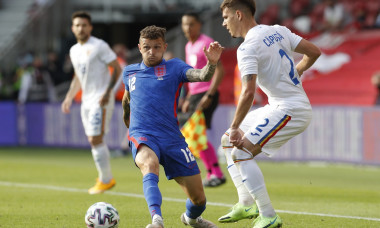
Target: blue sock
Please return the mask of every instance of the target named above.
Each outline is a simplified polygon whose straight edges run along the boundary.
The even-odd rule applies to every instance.
[[[147,202],[148,206],[151,216],[152,217],[156,214],[160,215],[162,218],[161,208],[162,200],[162,196],[160,191],[158,187],[159,178],[156,174],[152,173],[147,173],[143,178],[143,189],[145,198]]]
[[[186,214],[187,216],[192,219],[195,219],[201,215],[206,208],[206,204],[205,204],[201,206],[194,205],[189,198],[188,198],[186,202],[186,209],[187,207]]]

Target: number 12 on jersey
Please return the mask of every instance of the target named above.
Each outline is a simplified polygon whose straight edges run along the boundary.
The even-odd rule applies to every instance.
[[[128,82],[129,82],[129,90],[131,93],[134,89],[135,90],[136,77],[131,77],[133,78],[130,78]]]

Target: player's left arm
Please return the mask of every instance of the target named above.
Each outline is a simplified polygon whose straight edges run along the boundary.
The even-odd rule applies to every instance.
[[[203,49],[204,52],[208,61],[206,65],[201,69],[196,69],[190,68],[192,69],[187,70],[186,75],[187,79],[191,82],[208,81],[210,81],[215,72],[219,60],[222,52],[224,48],[216,41],[212,43],[211,42],[208,49],[207,50],[205,46]]]
[[[111,78],[106,91],[101,100],[100,99],[100,104],[102,107],[108,103],[110,94],[114,87],[121,73],[121,68],[119,63],[116,59],[107,64],[109,67],[113,68],[113,72],[111,76]]]
[[[123,120],[126,127],[129,128],[130,120],[130,95],[129,91],[125,90],[124,95],[122,100],[123,114]]]
[[[303,54],[303,57],[301,61],[297,64],[296,69],[300,77],[303,73],[303,72],[310,68],[315,62],[319,57],[321,53],[320,49],[315,45],[309,41],[302,39],[299,43],[295,49],[295,53],[296,52]]]

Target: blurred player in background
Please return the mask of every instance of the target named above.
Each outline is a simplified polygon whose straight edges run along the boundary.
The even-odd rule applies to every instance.
[[[277,25],[271,26],[257,24],[254,17],[256,9],[254,0],[224,0],[220,7],[222,12],[223,19],[223,25],[228,30],[232,37],[241,37],[245,40],[239,47],[237,51],[238,66],[241,73],[242,89],[234,117],[229,129],[222,137],[221,142],[225,152],[229,172],[238,191],[239,201],[228,214],[219,218],[219,222],[235,222],[242,219],[257,217],[254,221],[254,228],[261,228],[282,227],[281,219],[276,213],[271,203],[265,184],[263,175],[254,158],[261,152],[268,156],[274,155],[277,150],[290,139],[304,131],[310,123],[312,116],[312,111],[310,103],[301,83],[300,77],[317,59],[321,53],[318,47],[290,31],[286,27]],[[256,88],[256,82],[268,97],[269,104],[250,112]],[[303,54],[303,58],[295,67],[292,55],[294,51]]]
[[[143,175],[143,190],[153,222],[146,228],[163,228],[164,226],[161,210],[162,196],[158,187],[159,177],[159,163],[163,166],[168,179],[175,179],[185,192],[188,198],[186,202],[186,212],[181,215],[181,220],[184,224],[194,227],[217,227],[211,222],[200,217],[206,207],[206,199],[198,166],[178,126],[177,113],[177,104],[180,90],[184,82],[210,81],[213,75],[223,49],[217,42],[211,43],[207,50],[204,46],[204,52],[209,62],[201,69],[194,69],[182,61],[176,58],[166,61],[163,56],[167,48],[165,37],[166,29],[154,26],[149,26],[140,31],[140,37],[138,46],[143,59],[141,63],[127,66],[123,72],[123,81],[126,87],[122,104],[124,123],[129,129],[130,146],[135,163]]]
[[[188,91],[184,102],[182,105],[182,113],[179,113],[178,118],[182,127],[185,123],[196,110],[201,109],[205,116],[207,130],[211,128],[212,117],[214,112],[218,105],[219,97],[218,87],[223,79],[224,71],[222,64],[219,62],[215,71],[215,73],[211,81],[205,82],[188,83]],[[201,33],[202,24],[199,15],[194,12],[184,13],[182,17],[182,29],[185,36],[188,40],[185,48],[186,56],[186,63],[195,68],[196,69],[200,69],[207,64],[207,59],[203,51],[204,46],[209,47],[207,46],[215,40]],[[207,142],[207,149],[200,152],[200,157],[204,164],[207,170],[207,175],[202,184],[206,187],[215,187],[225,183],[226,181],[223,173],[220,168],[217,155],[213,146],[210,142]]]
[[[119,43],[112,46],[112,49],[115,53],[117,57],[117,60],[122,70],[127,64],[128,49],[124,44],[120,43]],[[121,102],[124,94],[124,85],[122,82],[122,78],[123,77],[119,77],[114,87],[115,97],[116,100]],[[110,73],[112,76],[113,72],[113,68],[111,67],[109,67]],[[122,73],[120,73],[120,76],[121,76]]]
[[[122,70],[127,65],[128,49],[124,44],[120,43],[119,43],[112,46],[113,51],[114,51],[117,56],[117,60]],[[120,147],[114,150],[111,150],[110,153],[111,157],[115,158],[116,157],[121,157],[130,154],[130,150],[128,144],[128,128],[125,134],[120,143]],[[120,76],[117,81],[114,87],[115,97],[116,101],[120,101],[121,103],[124,94],[125,88],[124,84],[122,82],[122,76]],[[110,68],[109,66],[111,75],[112,75],[113,71],[111,67]]]
[[[92,28],[91,17],[87,12],[79,11],[72,14],[72,30],[78,42],[70,50],[70,56],[75,72],[72,82],[61,107],[63,113],[69,113],[73,98],[80,89],[83,91],[81,109],[81,116],[86,135],[91,146],[92,153],[98,172],[98,177],[95,185],[87,191],[91,194],[96,194],[101,193],[111,188],[115,185],[115,181],[112,175],[109,158],[109,150],[104,138],[104,134],[108,132],[109,124],[114,107],[114,94],[113,89],[121,72],[120,66],[116,59],[116,56],[107,43],[91,35]],[[108,66],[113,67],[113,73],[110,78]]]

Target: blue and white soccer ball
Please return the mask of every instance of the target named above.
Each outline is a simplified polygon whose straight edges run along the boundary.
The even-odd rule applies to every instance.
[[[89,207],[85,216],[85,222],[88,228],[117,228],[120,220],[118,212],[111,204],[104,202],[98,202]]]

